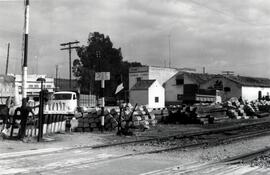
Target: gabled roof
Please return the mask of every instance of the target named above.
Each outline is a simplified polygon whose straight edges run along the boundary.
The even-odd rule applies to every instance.
[[[201,84],[212,79],[218,75],[213,74],[201,73],[192,73],[184,72],[184,76],[185,75],[189,77],[195,81],[199,84]]]
[[[239,84],[243,86],[262,87],[270,87],[270,79],[266,78],[251,77],[239,76],[235,76],[229,75],[231,76],[223,76],[226,78]]]
[[[148,88],[157,80],[139,80],[141,81],[137,81],[135,85],[130,89],[132,90],[148,90]]]

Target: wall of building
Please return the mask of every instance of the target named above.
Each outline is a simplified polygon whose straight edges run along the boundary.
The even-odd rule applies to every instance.
[[[182,96],[183,94],[183,84],[179,85],[176,84],[176,78],[175,76],[173,77],[167,81],[164,87],[165,89],[165,103],[168,104],[173,104],[180,103],[181,101],[181,99],[178,99],[178,96]]]
[[[242,99],[245,100],[251,101],[259,99],[258,98],[259,91],[261,91],[262,96],[265,96],[270,94],[270,88],[268,87],[247,87],[243,86],[242,89]]]
[[[141,78],[143,80],[148,80],[149,78],[149,67],[147,66],[143,67],[131,67],[129,70],[129,89],[131,89],[136,83],[137,82],[137,78]]]
[[[165,91],[163,87],[157,82],[159,81],[156,81],[150,86],[149,91],[148,102],[149,102],[148,104],[149,108],[164,108],[165,106]],[[155,101],[156,96],[158,98],[158,102]]]
[[[137,82],[137,78],[140,78],[146,80],[156,80],[162,85],[173,76],[178,72],[178,70],[174,68],[168,68],[152,66],[146,66],[142,67],[131,67],[129,70],[129,89],[133,87],[136,83]]]
[[[44,82],[43,87],[47,89],[49,92],[53,92],[55,87],[54,84],[54,78],[46,77],[46,75],[41,75],[33,74],[31,75],[27,75],[27,96],[31,97],[34,96],[38,96],[41,88],[41,82],[38,82],[37,79],[40,78],[45,78],[46,81]],[[15,84],[18,88],[19,94],[21,94],[22,90],[22,75],[15,75]]]
[[[221,81],[223,85],[222,90],[219,95],[221,96],[222,100],[226,100],[232,98],[232,97],[236,97],[238,98],[242,96],[242,92],[241,85],[240,85],[237,83],[227,79],[223,77],[216,77],[218,78],[214,78],[209,81],[205,83],[200,85],[200,88],[203,89],[207,89],[214,86],[217,81]],[[225,92],[223,91],[226,87],[230,88],[230,90],[229,92]]]
[[[148,104],[148,90],[134,90],[130,91],[130,98],[129,102],[134,106],[137,102],[137,105],[144,105]]]
[[[174,68],[169,68],[150,66],[149,69],[149,79],[157,80],[161,86],[162,85],[167,81],[176,74],[178,73],[178,70]]]

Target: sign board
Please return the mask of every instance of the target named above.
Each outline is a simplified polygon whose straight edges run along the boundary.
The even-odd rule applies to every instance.
[[[95,75],[95,79],[96,81],[103,80],[110,80],[110,72],[96,72]]]

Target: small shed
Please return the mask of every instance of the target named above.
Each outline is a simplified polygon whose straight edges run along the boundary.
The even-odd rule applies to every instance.
[[[159,84],[157,80],[139,80],[141,81],[137,81],[135,85],[130,89],[130,102],[133,106],[134,105],[137,103],[139,105],[146,105],[150,108],[164,108],[165,106],[165,91],[163,87]]]

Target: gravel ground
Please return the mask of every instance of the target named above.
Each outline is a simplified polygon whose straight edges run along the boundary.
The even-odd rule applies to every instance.
[[[219,125],[208,125],[208,127],[200,125],[159,125],[155,127],[152,127],[149,131],[141,133],[137,133],[136,137],[124,137],[115,136],[115,133],[108,132],[102,133],[76,133],[56,134],[51,137],[55,141],[37,143],[35,142],[25,143],[21,141],[4,140],[0,140],[0,153],[21,151],[26,150],[47,148],[54,147],[69,147],[87,145],[94,145],[113,142],[140,139],[144,137],[149,137],[158,135],[162,136],[163,135],[171,134],[177,132],[182,132],[204,130],[208,128],[209,126],[213,127]],[[207,147],[191,149],[185,149],[155,154],[143,155],[150,159],[157,160],[157,159],[172,160],[180,164],[185,163],[197,161],[201,162],[210,161],[217,161],[222,159],[256,150],[262,148],[266,146],[270,146],[270,136],[265,136],[247,140],[243,140],[229,144],[222,145],[211,147]],[[166,148],[167,146],[165,142],[164,145],[154,145],[156,144],[148,145],[143,144],[135,145],[114,147],[105,149],[106,152],[114,151],[122,153],[137,153],[143,151],[147,151],[156,150],[158,146],[158,148]],[[192,142],[195,140],[186,139],[190,142]],[[254,121],[245,121],[249,123]],[[268,118],[262,120],[270,120]],[[238,121],[234,124],[239,124]]]

